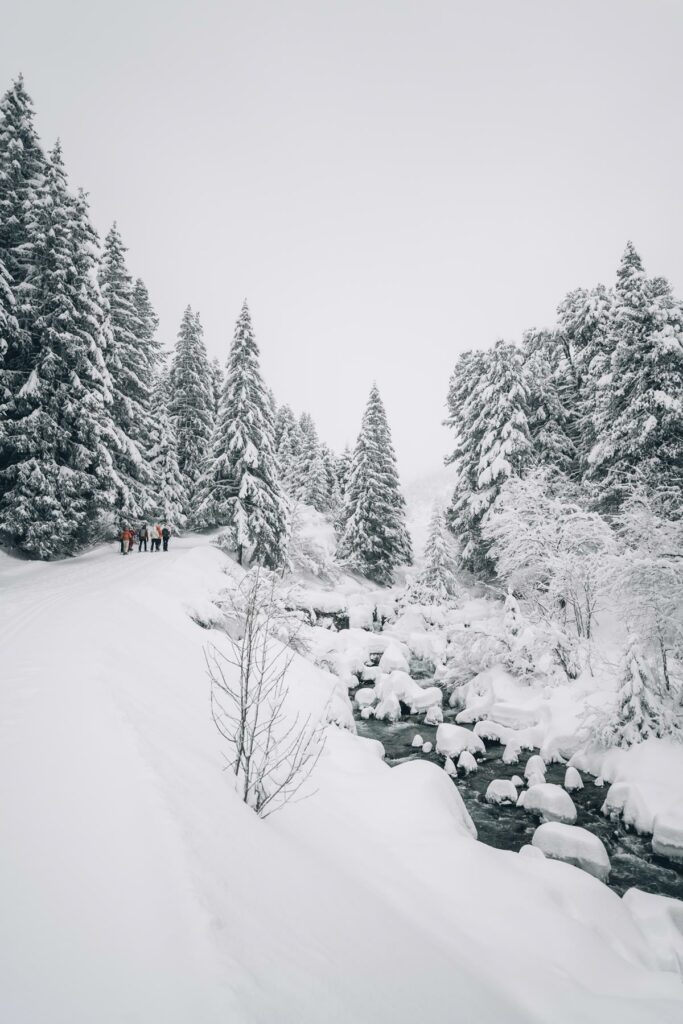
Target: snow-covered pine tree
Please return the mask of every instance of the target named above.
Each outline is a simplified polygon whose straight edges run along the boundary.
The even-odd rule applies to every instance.
[[[115,429],[110,417],[111,385],[102,350],[106,319],[95,284],[94,232],[87,221],[84,196],[74,197],[68,192],[59,143],[48,160],[42,200],[32,208],[33,263],[27,278],[34,315],[33,331],[35,354],[28,378],[16,395],[13,418],[4,420],[0,456],[0,536],[3,542],[33,557],[49,558],[73,554],[78,548],[99,536],[117,490],[109,448],[115,445]]]
[[[303,412],[298,421],[299,433],[299,447],[296,459],[296,478],[295,483],[296,495],[299,500],[306,501],[309,485],[309,481],[313,465],[318,456],[320,445],[316,426],[309,413]]]
[[[196,520],[204,526],[227,526],[225,545],[236,551],[240,565],[249,548],[252,560],[272,569],[280,568],[286,561],[289,518],[287,502],[279,483],[274,441],[274,422],[268,395],[261,376],[258,347],[254,337],[249,310],[245,301],[238,319],[228,361],[225,384],[209,462],[200,485],[200,498],[196,513]]]
[[[304,503],[311,506],[320,512],[325,512],[328,507],[328,483],[325,465],[319,451],[310,464],[307,475],[305,487],[302,497]]]
[[[525,369],[529,383],[528,420],[534,454],[537,460],[573,478],[579,473],[577,444],[579,429],[573,409],[572,397],[576,397],[572,368],[567,359],[561,332],[546,330],[530,330],[524,336]],[[565,398],[569,398],[569,403],[565,405]]]
[[[449,533],[443,508],[437,501],[433,508],[423,556],[423,567],[418,576],[417,583],[431,603],[445,601],[455,593],[456,583],[454,574],[455,556],[452,537]]]
[[[3,411],[13,392],[12,379],[6,368],[9,354],[17,343],[19,327],[16,317],[16,300],[12,289],[10,276],[6,269],[2,259],[0,259],[0,448],[2,443],[1,439],[5,417]]]
[[[151,400],[155,367],[158,351],[150,337],[156,329],[155,319],[146,291],[138,290],[138,302],[148,301],[149,309],[143,308],[144,320],[140,318],[133,281],[126,265],[126,249],[115,223],[104,241],[99,270],[99,284],[108,314],[110,332],[105,357],[113,385],[113,417],[122,439],[122,444],[114,456],[115,468],[127,486],[127,497],[120,510],[125,517],[141,518],[151,510],[151,478],[146,465],[145,454],[152,439]]]
[[[340,491],[343,497],[346,490],[348,479],[350,473],[352,462],[352,453],[348,443],[336,460],[336,473]]]
[[[627,747],[634,745],[652,736],[660,735],[660,727],[661,701],[656,697],[654,681],[637,635],[631,632],[628,636],[621,664],[619,686],[614,709],[605,739],[612,745]]]
[[[302,483],[302,479],[299,460],[301,449],[301,433],[299,425],[289,405],[283,404],[278,408],[275,420],[274,435],[279,473],[282,486],[289,497],[295,500]]]
[[[683,490],[683,308],[673,297],[668,283],[661,278],[648,280],[637,252],[629,241],[619,267],[610,327],[611,355],[609,371],[601,378],[595,415],[597,441],[590,454],[588,479],[594,485],[596,504],[607,511],[615,511],[640,483],[651,489],[668,488],[679,508]]]
[[[462,564],[473,572],[488,574],[493,571],[486,544],[481,535],[481,527],[505,480],[515,474],[520,475],[531,461],[532,449],[527,419],[528,397],[528,382],[521,351],[514,345],[499,341],[490,352],[465,353],[460,357],[451,380],[448,398],[449,417],[446,422],[455,430],[456,438],[454,451],[448,460],[457,466],[459,473],[448,515],[450,526],[460,543]]]
[[[321,443],[319,453],[324,468],[326,483],[325,487],[326,497],[325,511],[334,515],[340,506],[341,500],[341,493],[338,482],[336,460],[334,453],[326,443]]]
[[[211,447],[214,419],[211,375],[199,317],[188,306],[183,314],[170,373],[170,392],[169,413],[176,431],[178,463],[182,474],[189,503],[187,511],[192,513],[198,500],[196,489],[205,466],[205,461]]]
[[[177,441],[174,425],[168,413],[168,376],[159,375],[154,389],[152,407],[155,435],[149,451],[148,457],[153,479],[153,500],[152,511],[157,520],[166,524],[176,533],[185,528],[188,501],[183,478],[179,468],[177,457]]]
[[[353,569],[380,584],[391,584],[396,566],[412,563],[411,544],[405,521],[405,501],[401,493],[396,465],[396,460],[385,410],[377,386],[373,384],[363,417],[361,429],[355,449],[346,494],[343,532],[338,547],[338,557]]]
[[[133,298],[138,320],[137,336],[143,347],[146,358],[147,372],[149,376],[149,380],[154,381],[162,361],[162,348],[157,336],[159,321],[158,317],[152,305],[147,288],[142,279],[136,278],[133,289]],[[154,387],[152,383],[151,388],[152,396],[150,404],[154,405]]]
[[[214,358],[210,364],[210,370],[213,404],[214,417],[218,416],[218,411],[220,404],[220,400],[224,385],[224,374],[218,358]]]

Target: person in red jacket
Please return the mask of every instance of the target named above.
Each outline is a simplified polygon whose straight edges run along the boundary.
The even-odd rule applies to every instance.
[[[131,549],[133,536],[132,531],[130,531],[128,527],[123,527],[120,535],[121,553],[125,555]]]

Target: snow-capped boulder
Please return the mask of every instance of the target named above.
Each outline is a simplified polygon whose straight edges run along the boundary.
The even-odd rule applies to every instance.
[[[657,814],[654,820],[652,843],[653,852],[658,855],[683,864],[683,802],[662,813]]]
[[[524,781],[520,775],[514,775],[511,780],[517,789],[524,786]]]
[[[361,688],[355,692],[355,699],[359,707],[362,708],[375,703],[377,699],[377,694],[374,688]]]
[[[536,859],[543,860],[545,859],[545,855],[539,847],[527,844],[520,848],[519,855],[524,857],[527,859]]]
[[[628,908],[648,941],[649,948],[656,958],[658,968],[662,971],[678,972],[683,976],[683,904],[680,900],[644,892],[636,888],[631,888],[624,894],[622,901]]]
[[[510,738],[506,744],[502,757],[503,764],[515,764],[519,761],[519,757],[521,752],[521,747],[519,741],[514,738]]]
[[[463,751],[485,754],[485,746],[481,739],[465,728],[455,724],[443,723],[438,726],[436,736],[436,749],[438,753],[452,757],[458,757]]]
[[[378,666],[368,665],[364,665],[361,671],[361,680],[364,682],[372,682],[374,683],[380,674],[380,670]]]
[[[483,740],[503,744],[507,743],[510,731],[508,728],[488,719],[482,719],[475,724],[473,732]]]
[[[394,722],[399,720],[401,716],[401,710],[398,697],[391,692],[387,697],[381,700],[374,708],[374,715],[376,719]]]
[[[516,804],[517,800],[517,790],[511,780],[505,779],[494,779],[489,785],[486,791],[485,798],[485,802],[493,804]]]
[[[430,753],[432,751],[433,747],[433,746],[432,742],[428,741],[422,745],[422,752],[426,754]]]
[[[566,824],[572,824],[576,821],[577,813],[573,800],[561,786],[549,783],[542,783],[533,786],[522,793],[517,804],[523,807],[527,812],[540,815],[545,822],[560,822]]]
[[[389,674],[395,671],[400,671],[408,674],[409,665],[407,660],[400,647],[396,644],[392,644],[386,648],[379,661],[379,668],[382,673]]]
[[[415,748],[420,748],[424,745],[424,740],[420,734],[416,734],[413,738],[411,746]]]
[[[402,701],[412,706],[414,700],[418,700],[423,692],[416,682],[404,670],[394,670],[387,674],[383,674],[376,680],[375,689],[381,700],[392,694]]]
[[[488,710],[489,717],[504,726],[514,729],[523,729],[537,725],[539,721],[539,712],[537,708],[515,703],[499,701],[492,704]]]
[[[524,772],[525,777],[528,779],[531,774],[535,772],[540,772],[545,778],[546,770],[546,766],[544,760],[538,755],[532,755],[527,761]]]
[[[625,825],[632,827],[641,834],[654,832],[654,814],[651,806],[641,788],[632,782],[619,782],[611,785],[608,790],[602,808],[602,813],[612,819],[621,819]]]
[[[453,776],[457,776],[457,769],[455,764],[451,758],[447,757],[444,765],[444,769],[448,775]]]
[[[608,880],[611,867],[607,851],[599,838],[584,828],[555,821],[540,825],[533,834],[532,845],[539,848],[547,857],[564,861],[582,869],[604,882]]]
[[[546,780],[545,775],[540,772],[536,770],[531,772],[526,781],[528,788],[531,788],[540,784],[545,784]]]
[[[423,689],[418,686],[418,684],[414,684],[418,689],[412,690],[409,699],[411,714],[415,714],[435,706],[441,707],[443,696],[442,690],[438,687],[427,687]]]
[[[440,725],[443,721],[443,712],[441,706],[433,703],[427,710],[424,720],[425,725]]]
[[[417,608],[408,607],[390,627],[390,634],[396,637],[403,641],[408,641],[412,634],[424,634],[426,631],[426,620],[424,616]]]
[[[458,769],[463,770],[467,775],[478,770],[478,765],[473,755],[470,751],[465,750],[458,759],[457,765]]]
[[[564,788],[568,791],[576,791],[584,788],[582,779],[577,769],[570,765],[566,770],[564,780]]]
[[[361,710],[360,715],[362,719],[367,720],[374,716],[374,708],[371,706],[366,706]]]

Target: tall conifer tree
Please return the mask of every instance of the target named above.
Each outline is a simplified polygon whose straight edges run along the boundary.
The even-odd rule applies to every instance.
[[[380,584],[391,584],[395,569],[402,564],[410,564],[412,560],[411,544],[405,521],[405,501],[400,490],[396,460],[385,410],[377,386],[373,384],[362,421],[361,429],[354,452],[346,494],[343,532],[338,547],[338,556],[355,570]]]
[[[239,563],[250,548],[252,560],[274,570],[285,563],[289,524],[287,503],[279,483],[274,441],[274,419],[269,397],[261,376],[258,347],[254,337],[249,310],[245,301],[236,325],[209,463],[200,485],[200,498],[196,513],[197,522],[206,526],[226,526],[225,545],[237,552]]]
[[[189,504],[186,512],[191,512],[196,500],[196,488],[205,466],[205,461],[211,446],[214,419],[211,375],[199,316],[188,306],[183,314],[170,373],[170,386],[169,413],[174,424],[178,446],[178,463],[184,482]]]

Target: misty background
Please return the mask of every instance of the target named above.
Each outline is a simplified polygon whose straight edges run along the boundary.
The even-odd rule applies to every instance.
[[[552,322],[556,305],[569,289],[612,282],[627,237],[633,239],[649,274],[665,274],[679,293],[683,282],[680,107],[683,96],[682,40],[683,4],[676,0],[438,2],[287,0],[261,2],[29,2],[3,8],[0,59],[3,91],[21,70],[36,107],[38,130],[46,147],[60,136],[71,184],[89,191],[94,222],[102,236],[115,218],[129,250],[129,269],[144,278],[161,321],[160,337],[171,346],[187,303],[200,312],[209,354],[224,363],[242,300],[248,296],[266,379],[280,401],[311,413],[323,439],[337,449],[354,442],[371,382],[376,379],[386,405],[402,472],[407,479],[437,470],[451,444],[442,422],[448,379],[458,351],[519,338],[524,329]]]

